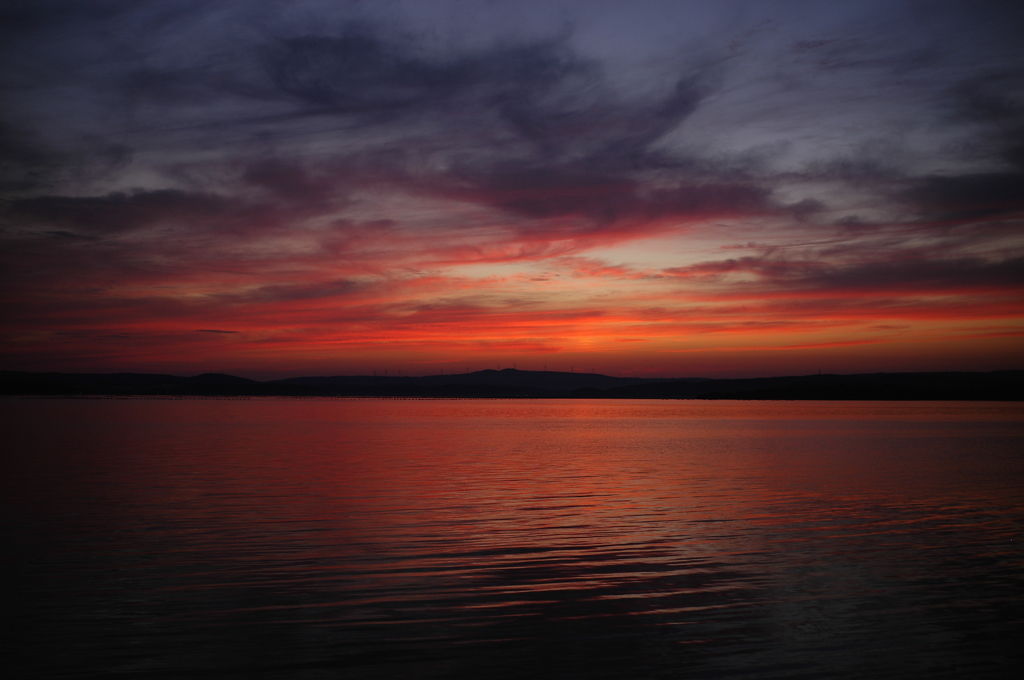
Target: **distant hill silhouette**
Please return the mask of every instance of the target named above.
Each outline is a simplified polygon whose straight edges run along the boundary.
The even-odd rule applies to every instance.
[[[567,398],[829,400],[977,400],[1024,401],[1024,371],[917,373],[884,373],[841,375],[815,375],[744,379],[663,379],[621,378],[592,373],[573,373],[506,369],[431,376],[350,376],[298,377],[263,382],[224,374],[210,373],[189,377],[158,374],[117,373],[105,374],[0,371],[0,394],[13,395],[125,396],[134,395],[225,396],[334,396],[492,398]]]
[[[511,388],[515,391],[532,391],[558,393],[584,388],[591,388],[600,390],[665,382],[671,379],[620,378],[593,373],[575,373],[551,371],[525,371],[508,368],[501,370],[491,369],[467,373],[416,377],[390,376],[357,376],[301,377],[272,381],[277,384],[335,389],[347,389],[355,386],[370,387],[415,386],[425,388],[481,387],[494,388]]]
[[[957,372],[925,373],[876,373],[872,374],[787,376],[766,378],[708,380],[697,382],[682,380],[649,385],[616,387],[593,395],[607,398],[716,399],[807,400],[1024,400],[1024,371],[998,371],[985,373]]]

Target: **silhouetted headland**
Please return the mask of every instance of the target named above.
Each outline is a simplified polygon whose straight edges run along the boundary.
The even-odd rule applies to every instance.
[[[207,373],[191,377],[158,374],[114,373],[107,374],[0,371],[0,395],[87,396],[314,396],[470,398],[580,398],[691,399],[818,400],[967,400],[1024,401],[1024,371],[907,373],[789,376],[743,379],[656,379],[612,377],[600,374],[506,369],[430,376],[350,376],[298,377],[267,381],[258,381],[224,374]]]

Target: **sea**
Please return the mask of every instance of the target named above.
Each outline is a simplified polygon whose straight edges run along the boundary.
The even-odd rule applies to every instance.
[[[1024,654],[1024,404],[1003,402],[588,400],[8,398],[1,401],[3,564],[11,678],[635,678],[1015,678]]]

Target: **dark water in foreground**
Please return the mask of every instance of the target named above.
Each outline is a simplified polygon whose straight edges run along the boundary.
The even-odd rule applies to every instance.
[[[3,498],[9,620],[14,613],[18,657],[33,677],[400,678],[725,678],[1010,677],[1024,658],[1018,643],[1024,619],[1024,404],[984,403],[265,400],[4,400]]]

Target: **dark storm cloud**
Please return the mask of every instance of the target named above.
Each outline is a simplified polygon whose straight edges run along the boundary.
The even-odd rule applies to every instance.
[[[59,166],[59,158],[57,154],[49,151],[31,142],[31,133],[14,129],[11,125],[0,124],[0,192],[10,193],[27,191],[43,183]]]
[[[646,216],[711,209],[720,202],[738,202],[742,209],[772,208],[767,198],[770,179],[751,180],[743,167],[668,153],[652,145],[687,119],[717,87],[706,59],[678,60],[673,85],[656,93],[633,97],[610,86],[603,63],[574,49],[569,32],[542,39],[509,40],[465,49],[437,49],[418,36],[367,19],[322,25],[314,32],[285,28],[265,4],[252,3],[261,28],[240,41],[217,44],[211,39],[219,27],[233,37],[244,18],[231,3],[178,3],[161,8],[145,3],[50,4],[51,21],[33,4],[14,5],[8,12],[11,22],[26,32],[56,38],[74,22],[88,35],[100,29],[138,27],[139,34],[118,33],[116,40],[81,46],[57,44],[52,59],[75,58],[84,49],[98,65],[90,74],[92,92],[129,112],[144,145],[146,136],[164,134],[168,125],[233,127],[256,139],[316,133],[314,120],[333,119],[343,126],[336,134],[359,134],[353,130],[380,129],[385,137],[360,139],[365,154],[384,158],[398,149],[445,156],[432,178],[416,185],[446,194],[454,184],[460,197],[529,217],[583,215],[601,222],[627,215]],[[791,51],[820,71],[919,71],[942,62],[937,45],[886,46],[881,36],[868,41],[841,36],[793,41]],[[1004,67],[952,86],[949,95],[959,118],[1002,124],[1020,112],[1012,90],[1020,74]],[[328,189],[309,179],[300,159],[253,160],[243,179],[288,200],[318,200]],[[839,159],[816,161],[828,177],[863,183],[888,181],[879,162]],[[676,172],[677,190],[643,190],[644,172]],[[400,185],[416,172],[401,161],[376,165],[385,178]],[[167,26],[197,35],[179,54],[168,54]],[[47,156],[43,148],[35,152],[13,150],[4,156],[26,169]],[[932,183],[927,177],[913,195],[925,200]],[[338,180],[356,182],[357,167],[339,173]],[[705,175],[697,181],[684,181],[694,165]],[[126,154],[129,146],[111,141],[110,149]],[[438,136],[444,138],[442,151],[430,146]],[[244,113],[234,106],[240,102],[253,104]],[[348,163],[342,155],[334,167]]]
[[[1011,173],[984,173],[944,177],[940,176],[920,178],[907,193],[907,197],[930,219],[943,220],[971,220],[1024,211],[1024,172]]]
[[[449,134],[464,135],[472,141],[513,137],[520,144],[514,147],[517,168],[509,173],[546,172],[550,179],[564,169],[568,184],[577,181],[580,167],[587,167],[592,176],[621,174],[657,164],[647,147],[695,110],[706,90],[693,75],[680,78],[673,90],[653,101],[623,102],[606,85],[600,64],[577,56],[562,40],[503,45],[470,53],[429,59],[420,55],[414,43],[390,41],[366,25],[348,26],[341,37],[305,36],[286,40],[269,51],[268,70],[277,88],[303,105],[302,115],[327,114],[345,118],[360,126],[413,125],[421,118],[436,124],[438,114],[452,115]],[[475,154],[471,159],[461,158],[455,173],[458,180],[473,183],[478,172],[490,182],[508,161],[485,154]],[[446,140],[459,151],[459,140]]]
[[[214,219],[225,216],[233,208],[232,202],[212,194],[193,194],[175,190],[161,190],[149,192],[114,193],[98,197],[76,197],[48,196],[12,201],[8,213],[9,220],[77,228],[91,235],[102,235],[134,230],[157,222],[202,219]]]
[[[0,6],[0,23],[4,34],[13,35],[26,32],[51,30],[56,26],[73,26],[112,18],[128,9],[131,4],[130,0],[93,0],[86,2],[75,0],[12,0]]]
[[[391,39],[369,24],[352,24],[338,37],[304,36],[285,39],[266,50],[266,65],[275,86],[310,110],[350,119],[360,126],[407,125],[414,132],[419,119],[460,110],[472,114],[455,118],[470,142],[505,137],[494,153],[468,148],[433,177],[411,179],[402,160],[375,166],[391,182],[493,207],[528,218],[584,217],[598,226],[620,219],[694,215],[772,213],[781,208],[770,200],[771,178],[752,179],[757,169],[665,154],[651,145],[686,119],[713,90],[711,78],[698,71],[679,75],[674,88],[654,99],[625,101],[606,85],[601,64],[575,55],[564,40],[505,45],[468,54],[425,57],[414,41]],[[895,180],[913,185],[904,195],[932,219],[937,212],[954,219],[975,218],[1019,209],[1020,177],[1002,172],[938,177],[905,177],[876,158],[841,157],[809,165],[805,174],[880,190]],[[903,73],[928,68],[942,60],[935,46],[872,55],[871,45],[841,40],[798,42],[796,52],[814,54],[810,61],[823,71],[877,69]],[[961,84],[952,90],[959,118],[1002,125],[1016,114],[1020,105],[998,85],[1021,82],[1017,72],[1000,72]],[[645,187],[644,172],[673,172],[676,186],[671,189]],[[1002,156],[1017,159],[1021,145],[1003,145]],[[874,156],[897,157],[900,149],[880,150],[876,142]],[[810,198],[796,205],[822,205]],[[701,176],[692,181],[695,166]]]
[[[322,176],[318,177],[313,175],[299,163],[282,161],[277,159],[263,159],[247,165],[242,175],[244,182],[270,191],[279,198],[291,201],[300,201],[310,204],[321,204],[331,197],[334,192],[333,184],[330,178]]]
[[[952,118],[974,122],[985,122],[1008,123],[1019,125],[1024,113],[1024,102],[1020,98],[1020,92],[1014,90],[1024,76],[1024,63],[1013,69],[1004,68],[960,82],[950,89]]]
[[[585,163],[559,166],[529,166],[525,168],[501,168],[469,177],[465,188],[452,190],[450,195],[479,202],[526,217],[541,218],[576,216],[589,218],[595,226],[607,225],[621,218],[655,219],[667,216],[692,216],[748,214],[768,211],[771,205],[767,190],[750,184],[708,181],[703,183],[683,183],[667,188],[649,188],[644,183],[629,178],[625,171],[620,174],[587,172]]]
[[[943,261],[935,261],[922,259],[869,263],[830,270],[825,269],[805,278],[809,283],[813,282],[817,287],[839,290],[878,290],[895,292],[909,290],[936,292],[944,290],[961,291],[974,289],[1001,290],[1009,293],[1019,289],[1024,283],[1024,256],[994,262],[978,258],[961,258]]]
[[[933,294],[940,292],[963,292],[975,290],[1014,292],[1024,285],[1024,257],[1011,257],[1000,261],[963,257],[945,260],[930,259],[920,254],[915,257],[901,252],[878,260],[835,265],[812,259],[788,259],[774,255],[755,256],[702,263],[682,268],[671,268],[664,271],[666,275],[689,279],[723,280],[724,275],[747,274],[756,276],[761,284],[782,287],[789,290],[800,289],[822,292],[859,292],[864,295],[873,292],[895,294],[921,292]]]
[[[415,45],[389,41],[368,26],[350,25],[337,37],[309,35],[284,39],[266,49],[266,61],[272,81],[282,92],[309,106],[334,113],[374,116],[378,120],[389,120],[395,115],[421,113],[428,108],[448,104],[472,90],[494,82],[497,75],[507,88],[529,88],[558,81],[576,66],[549,46],[531,50],[505,50],[499,54],[483,54],[476,58],[468,57],[428,60],[414,54]]]
[[[429,153],[430,140],[416,137],[417,120],[443,114],[452,114],[451,146],[441,153],[452,160],[426,177],[408,167],[408,154],[382,147],[368,157],[338,158],[334,171],[348,182],[389,181],[414,190],[478,203],[528,218],[583,217],[600,226],[622,218],[656,218],[668,215],[735,214],[770,208],[767,191],[738,177],[697,177],[667,189],[646,187],[636,175],[650,171],[688,172],[690,163],[651,149],[652,144],[691,114],[711,89],[699,72],[679,76],[673,88],[653,100],[625,101],[608,87],[599,63],[576,56],[562,40],[503,45],[469,54],[430,59],[420,56],[413,43],[386,40],[367,25],[352,25],[338,38],[307,36],[285,40],[268,52],[267,62],[274,84],[309,110],[344,118],[361,127],[398,125]],[[492,150],[480,145],[489,139],[500,140]]]
[[[716,185],[708,190],[641,191],[635,173],[658,168],[678,168],[681,161],[650,150],[653,143],[692,113],[710,89],[699,72],[682,73],[667,93],[632,101],[609,88],[600,63],[575,54],[564,37],[506,43],[465,51],[429,52],[414,40],[368,23],[348,23],[334,35],[266,36],[255,43],[215,49],[212,44],[189,45],[195,54],[168,55],[152,53],[142,37],[119,36],[120,45],[71,46],[69,50],[87,50],[95,75],[85,85],[94,105],[130,123],[130,130],[107,131],[116,138],[128,131],[134,143],[159,149],[183,139],[182,152],[199,153],[213,134],[248,137],[251,150],[234,152],[238,155],[269,154],[249,161],[236,181],[265,189],[280,200],[318,202],[341,185],[380,181],[448,195],[455,184],[459,198],[531,217],[575,214],[604,222],[625,215],[649,216],[714,204],[714,198],[697,198],[697,193],[741,195],[746,206],[764,193],[757,187]],[[189,197],[158,191],[127,197],[110,196],[82,199],[53,196],[14,206],[18,215],[47,221],[75,221],[85,228],[114,230],[155,215],[160,209],[208,214],[224,209],[213,196]],[[344,152],[328,160],[332,177],[312,177],[307,159],[288,157],[272,150],[279,141],[318,133],[325,120],[344,126],[333,134],[364,135],[359,153]],[[6,184],[16,192],[35,188],[29,178],[45,164],[82,165],[71,157],[58,158],[44,146],[22,149],[12,142],[4,159],[22,175]],[[133,18],[111,7],[79,17],[86,27],[109,21],[140,24],[158,35],[166,22],[183,21],[181,11],[170,16]],[[89,158],[111,158],[85,175],[101,179],[131,160],[130,146],[110,140],[101,151],[91,144]],[[409,154],[441,157],[445,168],[432,170],[429,178],[408,165]],[[27,8],[21,21],[41,32],[46,26]],[[231,165],[220,163],[202,171],[232,178]],[[65,76],[40,73],[37,84],[53,85]],[[536,194],[541,185],[550,188],[550,196]],[[371,130],[385,137],[375,143]]]

